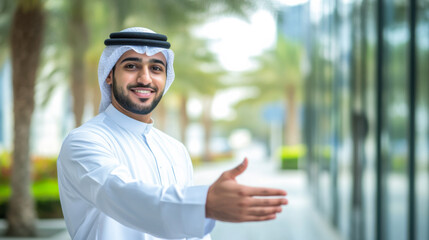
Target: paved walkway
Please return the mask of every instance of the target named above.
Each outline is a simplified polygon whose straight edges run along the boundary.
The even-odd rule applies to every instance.
[[[240,176],[237,179],[239,183],[254,186],[264,186],[285,189],[288,193],[288,199],[289,203],[278,216],[276,220],[265,222],[241,223],[231,223],[217,222],[212,235],[212,240],[310,240],[314,239],[321,240],[342,240],[330,224],[321,217],[315,209],[307,192],[306,177],[304,172],[300,171],[280,171],[277,166],[268,162],[250,160],[248,169]],[[231,162],[229,163],[220,163],[206,165],[195,168],[195,173],[194,177],[197,184],[209,184],[215,180],[223,171],[232,168],[240,162]]]
[[[37,220],[38,238],[11,237],[5,237],[0,235],[0,240],[69,240],[71,239],[66,229],[65,223],[63,219],[46,219],[42,220]],[[3,232],[6,228],[6,223],[4,219],[0,219],[0,231]]]

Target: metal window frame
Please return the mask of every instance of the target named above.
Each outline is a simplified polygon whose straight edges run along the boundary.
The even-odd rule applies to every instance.
[[[409,108],[409,116],[410,118],[408,124],[409,149],[408,154],[408,177],[409,182],[408,207],[408,240],[415,240],[417,227],[416,220],[416,212],[415,205],[416,207],[415,172],[415,156],[416,148],[415,144],[416,130],[416,117],[417,81],[417,67],[416,44],[416,23],[417,17],[416,0],[409,0],[409,33],[410,37],[409,41],[408,70],[409,84],[408,88]]]
[[[416,0],[409,0],[409,23],[409,38],[408,73],[408,102],[409,106],[408,137],[408,207],[407,236],[409,240],[415,240],[417,228],[416,219],[416,211],[415,168],[415,134],[416,128],[415,124],[416,120],[417,78],[416,38],[416,29],[417,11]],[[382,128],[384,121],[384,117],[382,113],[382,109],[384,105],[384,93],[382,90],[385,84],[384,71],[384,63],[383,59],[384,53],[384,35],[383,31],[385,26],[384,17],[384,0],[377,0],[377,29],[376,82],[376,155],[377,159],[376,170],[377,171],[376,186],[377,191],[376,194],[376,229],[375,238],[381,240],[386,239],[385,230],[385,208],[383,203],[385,202],[385,160],[382,151]]]

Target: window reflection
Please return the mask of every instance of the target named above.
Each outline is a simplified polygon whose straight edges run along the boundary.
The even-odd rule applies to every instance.
[[[418,88],[417,93],[416,126],[416,172],[415,176],[416,180],[416,191],[417,195],[416,200],[416,210],[417,233],[416,235],[418,240],[424,240],[429,239],[429,153],[429,80],[428,82],[429,71],[429,0],[424,1],[418,1],[416,36],[417,40],[417,75],[418,79],[417,84]]]
[[[416,54],[415,58],[417,65],[417,89],[414,97],[416,101],[416,122],[410,123],[409,87],[410,83],[410,35],[410,6],[408,0],[382,1],[382,40],[377,33],[377,24],[379,19],[377,13],[379,0],[318,0],[308,2],[309,12],[307,54],[310,65],[305,90],[306,122],[306,129],[311,129],[306,134],[307,149],[310,149],[308,157],[309,177],[318,207],[327,219],[331,221],[345,239],[377,239],[377,231],[381,230],[384,239],[408,239],[410,231],[416,230],[416,239],[429,239],[429,66],[429,0],[417,0]],[[416,182],[416,205],[412,206],[416,212],[415,226],[409,230],[409,183],[413,176]],[[415,151],[416,173],[409,175],[408,168],[410,151]],[[410,146],[409,135],[410,124],[415,124],[416,132],[415,146]],[[368,129],[362,134],[361,121],[366,122]],[[376,188],[379,175],[382,180],[381,189]],[[377,79],[377,72],[380,68],[384,79]],[[377,52],[381,47],[383,52],[379,63]],[[377,83],[382,80],[384,84],[382,89],[377,89]],[[380,150],[376,144],[378,136],[382,141]],[[382,199],[380,209],[377,209],[377,199]],[[376,123],[379,119],[383,121],[379,130]],[[377,167],[380,162],[382,167],[380,176]],[[381,109],[377,109],[378,101],[382,103]],[[377,100],[380,95],[383,101]]]

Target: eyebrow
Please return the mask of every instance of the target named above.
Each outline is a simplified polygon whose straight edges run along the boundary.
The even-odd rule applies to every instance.
[[[165,67],[166,66],[164,62],[158,59],[150,59],[149,62],[153,63],[157,63],[161,64]]]
[[[140,58],[131,57],[123,59],[120,63],[122,63],[128,61],[142,62],[142,59]]]
[[[126,62],[127,61],[142,62],[142,60],[143,59],[134,57],[131,57],[123,59],[120,63]],[[165,68],[165,63],[162,61],[158,59],[150,59],[149,62],[152,63],[157,63],[162,64]]]

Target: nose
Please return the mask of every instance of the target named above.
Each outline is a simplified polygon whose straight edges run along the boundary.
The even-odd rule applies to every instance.
[[[140,72],[138,77],[137,82],[141,83],[145,85],[152,83],[152,79],[151,78],[149,69],[145,68],[143,68]]]

